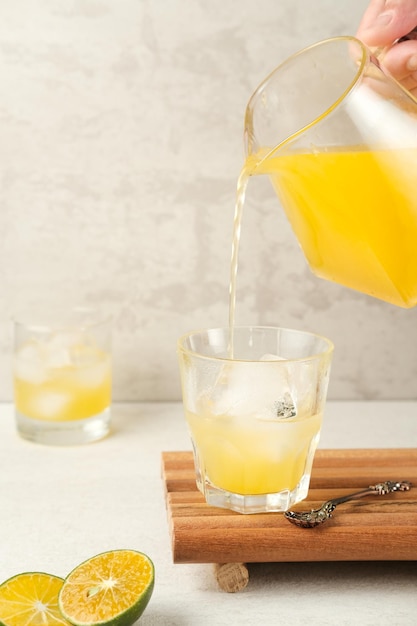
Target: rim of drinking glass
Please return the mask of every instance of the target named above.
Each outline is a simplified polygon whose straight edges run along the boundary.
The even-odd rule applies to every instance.
[[[334,343],[329,339],[323,335],[314,332],[285,327],[275,326],[249,325],[234,326],[233,331],[246,329],[247,330],[276,330],[302,335],[307,335],[324,341],[327,346],[326,348],[311,355],[305,357],[289,358],[283,358],[282,360],[270,359],[260,360],[236,358],[226,356],[206,355],[186,347],[183,345],[186,339],[194,335],[201,335],[204,333],[221,331],[226,332],[230,335],[230,330],[227,326],[212,328],[206,328],[190,331],[180,336],[177,341],[177,348],[178,352],[205,360],[227,362],[267,363],[292,362],[302,362],[314,360],[327,355],[330,356],[334,350]]]
[[[41,333],[54,331],[58,332],[77,327],[81,331],[93,329],[113,323],[114,316],[110,313],[103,312],[100,308],[84,305],[70,307],[59,309],[59,313],[47,311],[47,306],[41,314],[40,310],[36,310],[31,320],[32,312],[26,314],[12,317],[12,321],[15,327],[20,327],[32,331]],[[71,315],[80,315],[80,320],[71,319]],[[86,316],[85,320],[81,319],[84,314]]]
[[[248,145],[247,123],[249,116],[249,111],[253,111],[254,107],[254,102],[259,96],[266,84],[270,81],[272,77],[299,56],[303,55],[313,49],[319,47],[338,41],[351,42],[357,44],[362,51],[361,58],[355,75],[350,83],[335,101],[319,115],[310,122],[290,135],[269,151],[262,160],[266,159],[279,149],[284,146],[290,141],[302,134],[308,129],[314,126],[326,117],[342,103],[358,83],[363,73],[364,67],[370,62],[372,53],[365,44],[354,36],[345,35],[324,39],[309,45],[293,53],[271,71],[259,84],[255,89],[250,98],[247,105],[245,115],[245,140]],[[249,126],[253,130],[252,125]]]

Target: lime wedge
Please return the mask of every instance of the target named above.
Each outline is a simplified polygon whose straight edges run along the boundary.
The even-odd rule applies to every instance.
[[[74,626],[131,626],[141,615],[145,609],[152,595],[154,584],[154,566],[151,560],[145,554],[132,550],[113,550],[96,555],[77,566],[66,578],[59,594],[59,608],[63,616]]]
[[[68,622],[62,617],[58,607],[58,595],[63,583],[63,579],[49,574],[37,572],[28,572],[19,574],[7,580],[0,585],[0,626],[69,626]]]

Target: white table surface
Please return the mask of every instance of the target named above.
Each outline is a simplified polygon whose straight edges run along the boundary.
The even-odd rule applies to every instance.
[[[244,591],[231,595],[218,589],[211,564],[173,564],[160,469],[162,451],[191,449],[180,403],[149,403],[132,405],[116,405],[113,410],[113,434],[100,442],[77,447],[48,447],[21,440],[15,433],[12,405],[0,405],[0,453],[1,457],[0,500],[0,581],[23,571],[44,571],[64,577],[74,566],[96,553],[115,548],[133,548],[147,553],[155,562],[156,578],[154,594],[139,623],[144,626],[291,625],[341,625],[397,626],[417,624],[417,562],[384,562],[257,564],[249,565],[250,582]],[[342,403],[328,402],[320,447],[417,447],[417,403]]]

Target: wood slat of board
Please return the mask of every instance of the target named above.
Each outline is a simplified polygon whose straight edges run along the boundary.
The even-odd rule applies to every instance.
[[[245,515],[207,505],[196,487],[192,452],[163,452],[162,457],[162,474],[165,486],[167,510],[174,563],[229,563],[311,561],[417,560],[417,449],[379,449],[341,450],[320,450],[316,453],[308,499],[293,508],[301,510],[316,508],[325,500],[386,480],[409,480],[415,485],[409,492],[398,492],[384,496],[372,496],[342,505],[335,511],[333,519],[314,529],[301,529],[293,526],[279,513]]]

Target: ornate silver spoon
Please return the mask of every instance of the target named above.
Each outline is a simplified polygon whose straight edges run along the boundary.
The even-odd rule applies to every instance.
[[[302,512],[286,511],[283,516],[291,523],[303,528],[312,528],[322,524],[332,517],[332,513],[338,505],[349,501],[361,498],[368,495],[384,495],[398,491],[408,491],[412,485],[409,481],[396,482],[390,481],[386,481],[369,487],[360,491],[324,502],[320,508]]]

